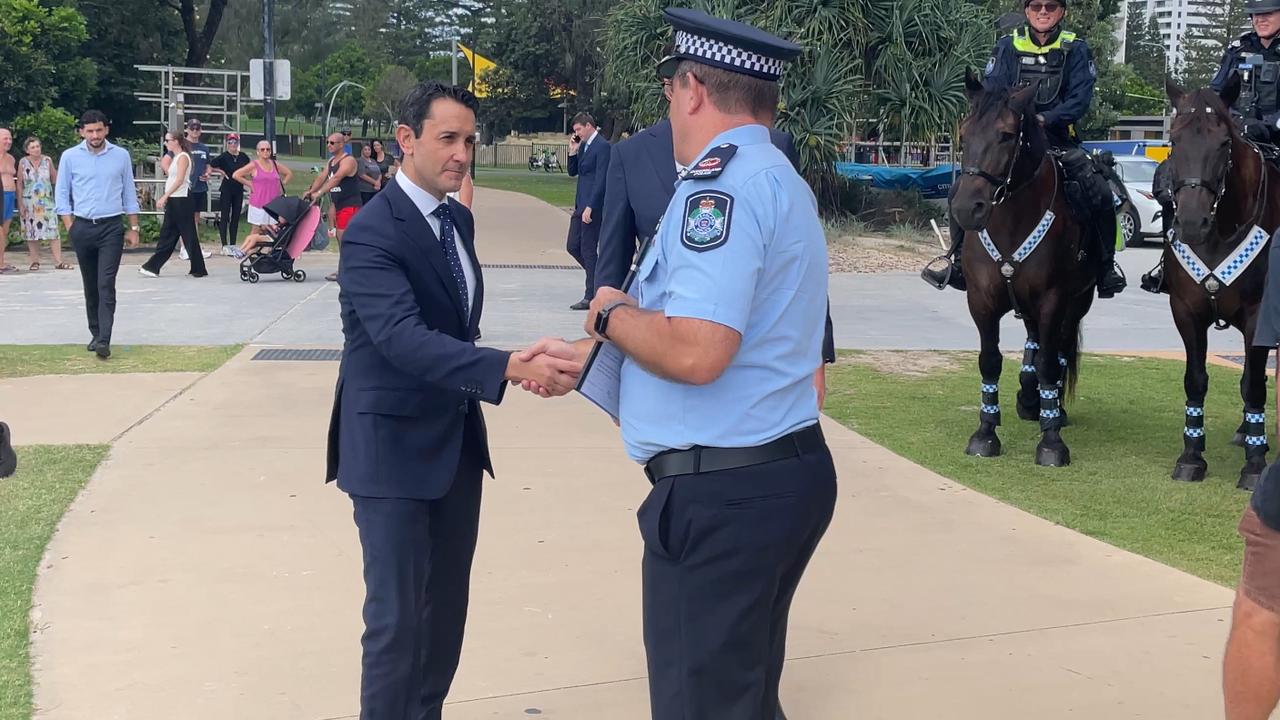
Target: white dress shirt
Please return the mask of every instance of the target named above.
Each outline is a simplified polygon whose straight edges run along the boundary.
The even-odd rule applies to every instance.
[[[437,198],[411,181],[403,170],[395,175],[396,181],[423,215],[438,239],[441,231],[440,220],[431,213],[445,201]],[[466,282],[468,298],[467,308],[474,308],[476,285],[475,271],[470,257],[463,244],[455,222],[454,235],[454,242]]]

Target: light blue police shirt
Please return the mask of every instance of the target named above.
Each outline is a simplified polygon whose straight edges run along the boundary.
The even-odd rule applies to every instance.
[[[727,142],[738,147],[717,178],[680,180],[653,242],[640,263],[632,290],[643,309],[662,311],[668,317],[701,319],[730,327],[742,335],[741,346],[723,374],[711,384],[696,386],[657,377],[629,358],[623,364],[620,394],[620,424],[628,455],[640,463],[663,451],[699,445],[713,447],[749,447],[763,444],[817,422],[819,414],[813,376],[820,364],[828,288],[828,263],[825,237],[812,191],[782,152],[771,144],[768,128],[754,124],[731,129],[717,136],[690,168],[715,167],[714,161],[701,159]]]

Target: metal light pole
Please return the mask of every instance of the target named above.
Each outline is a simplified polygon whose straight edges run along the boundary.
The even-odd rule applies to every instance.
[[[333,105],[339,93],[344,87],[351,86],[364,90],[366,87],[353,81],[343,80],[326,92],[325,95],[333,94],[329,100],[324,126],[325,138],[329,133],[329,127]]]
[[[275,123],[276,119],[274,66],[275,54],[273,25],[275,0],[263,0],[264,61],[263,65],[264,81],[264,136],[270,143],[274,156],[276,148],[276,136]]]

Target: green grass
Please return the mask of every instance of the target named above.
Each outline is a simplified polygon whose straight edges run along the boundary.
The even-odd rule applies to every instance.
[[[912,364],[910,356],[890,355],[871,365],[876,356],[846,353],[829,372],[828,415],[892,451],[971,488],[1066,527],[1224,585],[1233,585],[1239,573],[1242,544],[1234,530],[1249,496],[1235,488],[1244,452],[1229,443],[1241,420],[1240,371],[1210,366],[1210,394],[1206,401],[1208,478],[1201,484],[1176,483],[1168,477],[1182,448],[1183,407],[1182,362],[1087,355],[1082,361],[1078,397],[1067,406],[1072,425],[1063,431],[1073,463],[1067,468],[1039,468],[1033,463],[1039,425],[1016,418],[1017,363],[1006,361],[1001,385],[1003,457],[991,459],[971,458],[962,452],[978,424],[979,381],[974,354],[946,354],[957,366],[915,377],[900,373]]]
[[[0,720],[29,720],[34,709],[30,668],[28,621],[37,569],[47,544],[65,511],[110,449],[105,445],[73,445],[69,446],[29,446],[17,448],[19,466],[15,475],[0,480]]]
[[[474,179],[476,186],[522,193],[530,195],[557,207],[573,207],[576,180],[563,173],[547,173],[524,170],[478,167]]]
[[[94,353],[87,352],[84,345],[0,345],[0,378],[7,378],[65,374],[180,372],[210,372],[219,367],[242,349],[243,345],[213,346],[183,346],[113,345],[111,359],[101,362]]]

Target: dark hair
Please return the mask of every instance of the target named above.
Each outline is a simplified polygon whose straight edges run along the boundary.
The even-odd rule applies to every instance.
[[[102,111],[96,110],[88,110],[80,117],[80,127],[82,128],[90,124],[101,123],[105,126],[109,126],[110,123],[107,117]]]
[[[673,81],[681,81],[682,86],[687,85],[687,76],[692,75],[705,86],[711,103],[721,112],[731,114],[745,114],[758,118],[775,118],[779,102],[779,85],[775,82],[683,59],[678,65],[672,77]]]
[[[587,112],[578,112],[573,118],[570,124],[570,127],[581,124],[597,125],[591,114]]]
[[[474,113],[478,113],[480,103],[474,94],[462,87],[444,84],[437,81],[419,83],[407,94],[400,104],[397,123],[412,128],[415,137],[421,136],[423,122],[430,116],[430,109],[433,102],[438,99],[450,99],[463,105]]]
[[[190,152],[192,148],[192,144],[186,137],[184,132],[175,133],[170,130],[166,129],[163,134],[173,136],[183,152]]]

